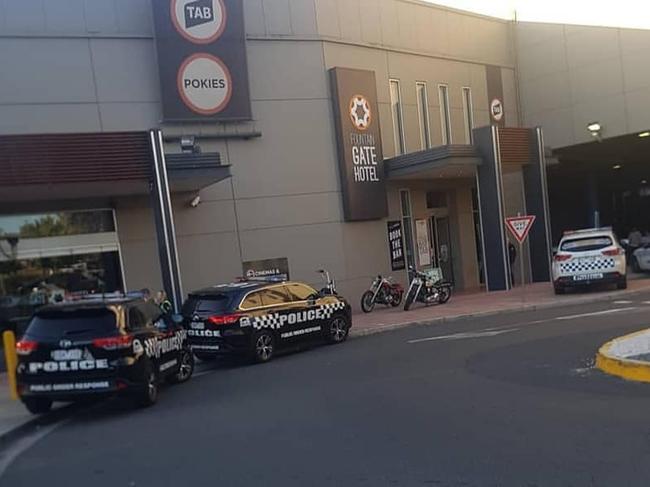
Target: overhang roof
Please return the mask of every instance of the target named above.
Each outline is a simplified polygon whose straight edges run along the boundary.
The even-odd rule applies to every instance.
[[[422,151],[401,155],[384,161],[386,174],[389,179],[422,179],[445,178],[458,178],[473,177],[477,166],[481,164],[482,160],[475,147],[471,145],[445,145]]]

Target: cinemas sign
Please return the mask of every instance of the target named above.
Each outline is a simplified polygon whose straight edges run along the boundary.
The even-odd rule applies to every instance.
[[[152,0],[153,4],[159,68],[161,83],[163,115],[165,121],[211,120],[215,121],[246,120],[251,118],[248,79],[246,59],[242,0]]]
[[[378,113],[375,72],[344,68],[335,68],[330,71],[338,146],[338,153],[343,200],[344,213],[346,221],[358,221],[380,219],[387,216],[387,207],[381,138]]]

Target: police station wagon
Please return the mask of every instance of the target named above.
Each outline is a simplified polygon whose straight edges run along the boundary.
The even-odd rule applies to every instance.
[[[73,401],[92,396],[120,393],[130,395],[138,405],[147,406],[156,402],[159,384],[164,380],[174,383],[185,382],[192,376],[194,365],[193,356],[187,342],[187,331],[167,317],[153,301],[135,297],[118,297],[89,299],[47,306],[34,313],[25,334],[16,346],[18,357],[17,375],[20,398],[31,413],[45,413],[51,408],[53,401]]]
[[[322,340],[332,343],[340,343],[346,340],[351,324],[351,308],[347,301],[337,295],[317,291],[309,285],[297,282],[266,281],[247,281],[215,286],[192,292],[184,304],[182,312],[184,324],[187,330],[189,342],[196,356],[202,360],[210,360],[222,355],[233,354],[249,356],[254,362],[265,362],[270,360],[278,349],[290,347],[311,340]]]

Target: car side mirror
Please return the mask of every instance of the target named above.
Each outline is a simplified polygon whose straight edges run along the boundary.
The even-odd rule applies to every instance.
[[[172,322],[177,325],[181,325],[183,323],[184,319],[182,315],[178,314],[172,314],[171,317]]]
[[[311,295],[310,295],[307,300],[310,305],[313,305],[321,296],[321,294],[315,293]]]

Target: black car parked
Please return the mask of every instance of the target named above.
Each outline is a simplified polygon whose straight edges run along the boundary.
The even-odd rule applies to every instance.
[[[323,339],[331,343],[339,343],[346,340],[351,324],[351,308],[347,301],[335,294],[320,293],[302,282],[245,281],[206,288],[192,292],[184,304],[182,311],[184,324],[187,329],[190,344],[196,356],[202,360],[209,360],[223,354],[247,355],[256,362],[265,362],[271,359],[277,349],[294,346],[308,340]]]
[[[194,367],[194,359],[188,344],[186,330],[166,316],[154,302],[140,298],[120,297],[119,298],[91,299],[46,306],[38,310],[31,319],[25,334],[17,344],[18,362],[17,372],[18,390],[21,399],[29,411],[36,414],[46,412],[50,409],[53,401],[73,401],[93,396],[119,393],[131,395],[140,406],[149,406],[157,400],[159,383],[164,380],[174,383],[183,383],[191,377]]]

